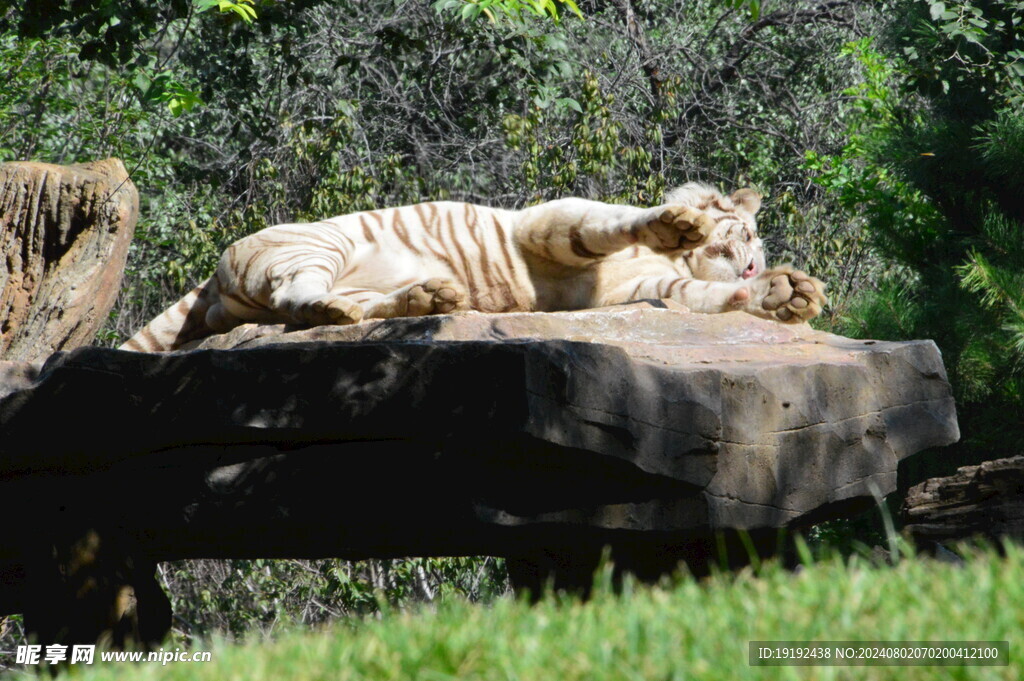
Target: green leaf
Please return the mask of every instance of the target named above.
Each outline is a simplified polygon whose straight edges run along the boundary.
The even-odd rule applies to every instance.
[[[566,97],[557,100],[557,104],[562,108],[569,108],[574,110],[578,113],[582,114],[583,110],[579,102],[572,98]]]
[[[204,12],[216,7],[219,9],[220,13],[234,13],[247,23],[251,23],[257,16],[256,12],[252,4],[254,0],[238,0],[238,2],[231,0],[193,0],[193,5],[198,12]]]

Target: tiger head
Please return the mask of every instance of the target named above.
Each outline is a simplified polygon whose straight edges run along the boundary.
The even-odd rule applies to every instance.
[[[715,229],[705,245],[680,255],[696,279],[711,281],[733,281],[752,278],[767,269],[762,239],[758,237],[755,216],[761,205],[761,197],[753,190],[748,188],[740,189],[728,196],[723,195],[713,188],[696,183],[689,183],[668,193],[665,199],[667,203],[690,205],[708,213],[715,221]]]

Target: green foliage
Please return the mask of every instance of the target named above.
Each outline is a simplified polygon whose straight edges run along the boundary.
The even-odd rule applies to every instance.
[[[182,561],[161,565],[159,575],[171,597],[173,609],[177,617],[174,634],[185,642],[193,642],[216,635],[240,638],[254,631],[269,635],[294,625],[318,625],[344,617],[374,615],[384,611],[405,609],[422,603],[443,603],[452,599],[489,602],[508,592],[502,560],[491,558],[457,558],[437,559],[417,558],[413,559],[353,562],[327,559],[310,561],[279,560]]]
[[[160,124],[161,112],[152,112],[141,107],[134,95],[136,85],[129,75],[101,64],[80,62],[76,42],[68,38],[22,39],[12,34],[0,34],[0,68],[16,86],[0,89],[0,160],[34,159],[57,163],[75,163],[113,156],[120,156],[130,168],[140,160],[152,137],[153,126]]]
[[[216,7],[222,13],[233,13],[247,23],[251,23],[258,17],[253,6],[254,0],[240,0],[240,2],[235,2],[231,0],[192,0],[193,4],[198,12],[204,12]]]
[[[909,83],[936,98],[941,92],[943,107],[954,107],[961,103],[987,100],[988,107],[1017,106],[1024,104],[1024,28],[1024,2],[1016,0],[994,2],[990,0],[954,0],[949,2],[927,2],[930,21],[923,20],[920,5],[914,9],[909,17],[915,23],[912,36],[904,36],[903,54],[912,68]],[[982,106],[959,114],[986,116],[986,106]]]
[[[864,65],[865,82],[847,93],[853,97],[847,143],[837,156],[807,155],[807,167],[816,173],[815,181],[832,191],[845,208],[863,212],[874,247],[891,265],[872,291],[863,294],[836,328],[850,334],[892,338],[934,337],[941,348],[954,385],[963,436],[959,464],[1015,453],[1024,434],[1024,276],[1024,143],[1024,118],[1020,112],[1024,29],[1020,24],[1024,3],[964,2],[900,2],[893,53],[886,58],[863,40],[847,51]]]
[[[760,0],[728,0],[727,4],[728,4],[734,9],[739,10],[741,9],[745,11],[751,21],[758,21],[761,15],[762,7]]]
[[[521,159],[520,167],[525,188],[530,192],[529,202],[538,203],[560,196],[589,193],[603,200],[644,205],[661,196],[665,187],[663,176],[652,172],[652,154],[642,145],[632,145],[622,137],[622,125],[610,115],[615,97],[602,93],[597,77],[587,71],[576,99],[567,97],[554,101],[555,106],[548,110],[549,102],[540,102],[525,115],[508,114],[503,121],[506,145]],[[568,140],[551,138],[551,132],[557,128],[548,122],[552,118],[562,120],[575,118]],[[581,181],[585,181],[590,187],[583,187]]]
[[[501,15],[515,22],[522,22],[526,16],[550,19],[557,24],[561,19],[560,9],[569,11],[582,20],[583,15],[574,0],[437,0],[433,7],[439,12],[455,12],[464,20],[472,20],[483,16],[495,23]]]
[[[288,634],[269,644],[259,638],[241,646],[217,642],[190,646],[188,650],[212,650],[212,663],[91,666],[75,670],[79,679],[203,679],[244,678],[256,681],[286,678],[301,681],[316,679],[550,679],[589,681],[632,679],[702,679],[710,681],[789,678],[921,681],[953,679],[1016,680],[1022,675],[1014,644],[1024,636],[1019,610],[1009,605],[1024,600],[1024,550],[1010,546],[1004,559],[992,551],[973,551],[962,566],[926,560],[901,561],[895,568],[876,568],[862,558],[809,563],[798,576],[769,563],[757,573],[721,574],[701,582],[687,578],[654,589],[627,584],[621,597],[601,589],[590,602],[549,598],[535,606],[505,598],[486,608],[454,598],[434,609],[363,620],[350,627]],[[911,666],[761,668],[748,663],[748,642],[762,640],[1011,641],[1009,667]]]
[[[169,72],[164,72],[152,77],[140,69],[135,78],[134,83],[138,90],[141,101],[146,104],[155,103],[165,104],[172,115],[177,116],[189,111],[203,103],[197,93],[176,80],[173,74]]]
[[[66,0],[29,0],[12,12],[9,1],[0,0],[0,29],[8,39],[15,33],[25,41],[63,39],[66,45],[76,45],[79,59],[83,62],[94,62],[126,74],[136,87],[136,94],[143,104],[164,104],[175,117],[203,103],[197,92],[184,84],[183,79],[166,69],[166,65],[193,28],[193,16],[216,7],[220,14],[229,14],[251,24],[257,15],[251,0],[170,0],[163,2],[92,0],[70,2]],[[166,42],[173,36],[177,44]]]

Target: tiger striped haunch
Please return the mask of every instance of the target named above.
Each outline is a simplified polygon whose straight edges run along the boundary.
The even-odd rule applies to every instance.
[[[486,312],[574,310],[650,298],[672,298],[696,312],[711,313],[735,310],[785,322],[801,322],[818,315],[825,301],[821,282],[787,266],[766,271],[761,239],[757,237],[754,215],[761,205],[758,195],[744,188],[727,197],[706,186],[690,183],[670,193],[664,205],[646,209],[567,197],[517,211],[452,202],[436,202],[351,214],[313,223],[276,225],[239,240],[226,249],[215,274],[133,336],[121,349],[149,352],[174,350],[187,342],[249,322],[315,325],[356,323],[362,319],[437,314],[471,309]]]

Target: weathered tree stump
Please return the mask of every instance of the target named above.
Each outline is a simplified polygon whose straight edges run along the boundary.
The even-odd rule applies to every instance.
[[[1016,456],[959,468],[953,476],[930,479],[910,489],[903,508],[904,530],[917,544],[928,547],[941,542],[981,537],[994,541],[1004,538],[1024,540],[1024,456]]]
[[[40,360],[59,350],[68,350],[89,343],[104,323],[118,293],[129,246],[138,215],[138,195],[121,162],[114,158],[87,164],[67,166],[30,162],[0,163],[0,358],[11,360]]]

